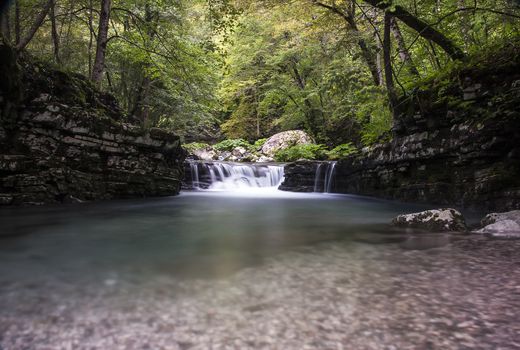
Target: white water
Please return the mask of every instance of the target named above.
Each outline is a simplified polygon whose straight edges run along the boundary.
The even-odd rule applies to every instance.
[[[334,179],[335,179],[336,162],[325,162],[318,164],[315,175],[314,186],[314,192],[331,193],[333,188]]]
[[[259,193],[276,191],[284,179],[284,164],[256,164],[217,162],[190,162],[191,186],[194,190],[201,191],[218,191],[246,193]],[[314,181],[314,193],[332,193],[336,172],[336,162],[322,162],[317,165]]]
[[[193,189],[198,190],[202,189],[220,191],[238,191],[242,192],[261,189],[266,190],[277,190],[284,178],[284,164],[277,165],[265,164],[244,164],[217,162],[206,163],[202,162],[190,162]]]

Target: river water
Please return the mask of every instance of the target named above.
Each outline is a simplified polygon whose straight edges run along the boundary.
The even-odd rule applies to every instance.
[[[3,209],[0,213],[0,348],[4,350],[41,349],[412,349],[520,349],[520,274],[519,241],[495,241],[476,235],[448,234],[430,234],[392,229],[388,224],[394,215],[429,208],[419,206],[346,195],[285,193],[269,187],[232,190],[227,186],[214,186],[225,190],[185,192],[178,197],[37,208]],[[466,213],[471,221],[478,220],[480,213]]]

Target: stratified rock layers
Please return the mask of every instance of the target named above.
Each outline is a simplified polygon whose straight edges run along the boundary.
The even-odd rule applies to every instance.
[[[391,141],[364,148],[357,154],[338,162],[335,175],[334,192],[357,194],[384,198],[462,207],[473,207],[501,211],[520,209],[520,93],[520,57],[511,46],[511,52],[505,50],[496,54],[496,59],[490,60],[493,64],[477,67],[472,67],[453,73],[451,77],[432,81],[401,101],[394,127]],[[317,164],[310,162],[301,162],[286,167],[282,190],[311,191]]]
[[[160,129],[144,131],[141,127],[123,121],[123,114],[111,96],[98,92],[81,76],[67,74],[47,68],[43,65],[22,63],[23,69],[16,71],[19,65],[14,65],[11,71],[1,73],[9,75],[9,84],[2,84],[1,95],[2,118],[0,122],[0,205],[57,203],[61,202],[170,195],[178,194],[183,173],[182,163],[185,155],[178,136]]]

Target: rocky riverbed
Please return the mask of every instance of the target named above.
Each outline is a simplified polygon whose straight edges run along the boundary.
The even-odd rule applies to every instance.
[[[327,349],[520,349],[518,313],[520,309],[520,241],[491,240],[481,235],[411,235],[404,243],[370,244],[365,242],[382,242],[364,235],[352,241],[322,243],[312,247],[301,247],[266,259],[262,264],[244,269],[219,279],[174,279],[168,272],[150,277],[121,278],[107,271],[106,278],[73,283],[62,279],[0,284],[0,348],[5,350],[82,349]]]

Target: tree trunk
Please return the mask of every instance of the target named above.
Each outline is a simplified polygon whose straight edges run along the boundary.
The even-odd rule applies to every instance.
[[[393,112],[395,117],[395,108],[397,99],[394,86],[393,77],[391,57],[391,37],[390,39],[391,31],[391,15],[387,12],[385,12],[384,19],[384,30],[383,49],[385,80],[390,103]]]
[[[5,5],[4,11],[0,16],[0,28],[2,37],[6,42],[10,42],[11,40],[10,24],[9,9],[9,5]]]
[[[147,103],[146,103],[151,85],[151,79],[145,75],[142,80],[137,92],[137,95],[135,101],[134,106],[130,114],[136,117],[141,121],[143,126],[145,126],[146,120],[149,113],[149,109]]]
[[[88,73],[91,78],[92,75],[92,52],[94,35],[93,34],[94,29],[93,26],[93,1],[89,0],[89,16],[88,20],[89,30],[89,35],[88,56]]]
[[[379,86],[381,82],[379,78],[379,74],[375,56],[370,50],[365,40],[361,38],[358,41],[358,45],[360,48],[363,57],[371,73],[374,83]],[[314,0],[313,3],[319,6],[335,13],[342,17],[347,23],[353,32],[360,36],[360,32],[355,21],[354,16],[349,13],[345,13],[336,7],[325,4]]]
[[[61,62],[59,52],[60,43],[59,42],[59,38],[57,30],[56,20],[55,13],[55,1],[53,0],[53,3],[50,9],[51,28],[51,32],[53,43],[53,50],[56,63],[61,64]]]
[[[101,5],[101,10],[99,20],[99,24],[97,42],[96,54],[94,64],[93,66],[91,79],[96,86],[100,87],[105,67],[105,61],[106,51],[108,39],[108,32],[110,15],[111,5],[111,0],[102,0]]]
[[[399,56],[402,62],[407,65],[409,71],[412,75],[419,76],[419,73],[412,60],[411,55],[407,47],[397,22],[393,16],[392,16],[390,20],[390,28],[396,40],[399,52]]]
[[[367,3],[384,11],[388,11],[392,15],[400,20],[408,26],[413,29],[422,37],[427,40],[429,40],[438,45],[453,59],[463,59],[465,55],[462,50],[455,45],[453,41],[448,38],[443,34],[432,27],[426,22],[416,17],[399,5],[393,5],[391,1],[371,0],[363,0]]]
[[[377,36],[377,33],[375,36],[375,40],[377,48],[376,55],[376,64],[378,73],[378,77],[380,84],[381,85],[382,85],[384,81],[383,72],[384,71],[382,63],[381,64],[382,59],[381,54],[383,49],[382,46],[381,42]]]
[[[16,0],[15,3],[15,43],[17,46],[20,42],[21,38],[20,17],[20,7],[19,0]]]
[[[26,35],[18,42],[16,46],[16,50],[19,51],[23,50],[29,43],[32,39],[37,31],[41,26],[51,7],[53,3],[53,0],[49,0],[45,5],[41,12],[37,16],[33,24]]]
[[[151,112],[150,106],[147,102],[152,86],[153,81],[147,74],[145,68],[143,72],[143,78],[138,90],[133,110],[131,114],[135,116],[142,121],[142,124],[145,128]],[[147,25],[145,31],[149,39],[149,45],[154,42],[156,33],[155,30],[158,24],[159,18],[159,14],[157,11],[153,11],[148,3],[145,6],[145,22]],[[147,62],[146,67],[150,66]]]
[[[304,113],[307,125],[312,136],[315,137],[318,135],[318,127],[317,122],[318,118],[316,109],[313,106],[311,102],[308,98],[304,97],[303,100],[305,107],[302,111]],[[301,76],[296,65],[296,60],[292,64],[293,77],[295,82],[297,86],[301,91],[305,91],[306,83],[305,78]]]

